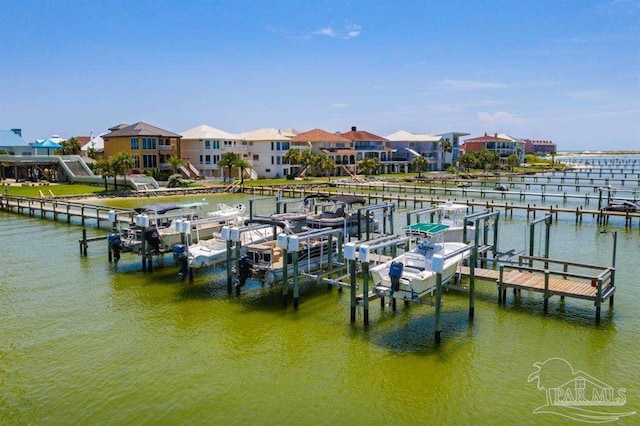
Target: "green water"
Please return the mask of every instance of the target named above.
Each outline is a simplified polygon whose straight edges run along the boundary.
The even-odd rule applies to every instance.
[[[302,287],[300,309],[281,307],[281,288],[252,288],[239,297],[227,295],[224,271],[197,272],[194,284],[177,280],[177,269],[169,257],[158,262],[153,274],[142,273],[139,259],[126,253],[117,267],[107,263],[106,242],[91,243],[86,259],[79,256],[80,227],[0,212],[0,253],[3,260],[0,286],[0,423],[7,424],[563,424],[572,421],[557,415],[532,413],[545,402],[545,393],[526,381],[537,363],[556,356],[614,388],[626,388],[626,406],[607,408],[621,412],[640,411],[640,309],[640,230],[608,227],[618,231],[617,288],[614,310],[604,307],[601,325],[594,325],[594,307],[585,301],[551,299],[549,314],[542,314],[542,295],[525,293],[517,302],[509,292],[507,306],[499,308],[494,284],[479,283],[474,322],[468,320],[468,295],[451,291],[444,295],[442,344],[434,344],[434,307],[427,305],[381,309],[378,301],[371,302],[370,327],[364,328],[361,308],[355,326],[349,322],[349,293],[307,283]],[[612,237],[599,233],[594,224],[575,225],[570,219],[553,224],[551,257],[609,265],[612,251]],[[502,248],[523,248],[524,217],[500,220]],[[640,414],[620,419],[616,424],[639,424]],[[220,198],[229,203],[248,201],[246,196]],[[141,204],[141,200],[123,200],[113,204]],[[91,227],[89,235],[100,232]]]

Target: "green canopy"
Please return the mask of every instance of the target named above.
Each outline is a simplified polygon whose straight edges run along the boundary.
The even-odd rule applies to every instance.
[[[440,224],[436,223],[415,223],[417,224],[410,225],[403,228],[407,234],[421,234],[430,237],[436,236],[446,231],[449,227],[449,225]]]

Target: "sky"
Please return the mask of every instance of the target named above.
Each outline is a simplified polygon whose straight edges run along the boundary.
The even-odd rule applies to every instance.
[[[453,131],[470,133],[470,137],[502,132],[515,137],[555,141],[559,150],[640,150],[640,0],[431,1],[427,0],[305,1],[136,1],[0,0],[0,129],[20,128],[27,143],[56,134],[64,137],[104,133],[113,125],[143,121],[178,134],[203,123],[235,134],[265,127],[349,131],[352,126],[383,136],[402,130],[433,134]]]

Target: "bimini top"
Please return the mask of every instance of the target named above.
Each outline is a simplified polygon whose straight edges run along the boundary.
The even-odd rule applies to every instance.
[[[346,195],[337,195],[330,197],[329,200],[335,202],[339,202],[347,204],[366,204],[366,199],[361,197]]]
[[[436,236],[446,231],[449,227],[449,225],[440,224],[436,223],[418,223],[404,227],[404,231],[408,234],[419,235],[424,235],[428,237]]]
[[[455,204],[449,201],[445,203],[439,204],[436,206],[445,210],[464,210],[468,209],[469,206],[465,204]]]
[[[170,211],[174,210],[191,208],[200,207],[209,204],[205,201],[196,201],[198,202],[185,203],[181,204],[171,203],[157,203],[145,205],[134,209],[138,214],[149,213],[159,215],[167,213]]]

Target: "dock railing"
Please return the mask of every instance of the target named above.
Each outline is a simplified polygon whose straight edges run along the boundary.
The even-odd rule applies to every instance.
[[[608,298],[613,306],[613,295],[615,291],[615,268],[585,263],[559,260],[521,254],[518,258],[518,264],[500,265],[498,284],[499,296],[499,303],[506,303],[506,289],[510,287],[514,289],[514,294],[518,293],[523,289],[544,293],[544,313],[548,312],[548,301],[552,296],[569,297],[594,301],[596,308],[596,321],[600,320],[601,303]],[[581,271],[579,270],[594,270],[595,274]],[[569,271],[569,267],[579,269],[577,272]]]

